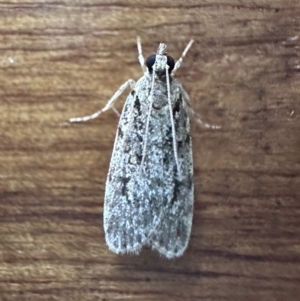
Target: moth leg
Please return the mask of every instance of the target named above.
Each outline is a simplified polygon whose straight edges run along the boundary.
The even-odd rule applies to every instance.
[[[189,97],[185,90],[182,87],[183,98],[187,106],[189,115],[192,116],[199,125],[204,128],[211,129],[221,129],[222,127],[218,125],[215,125],[203,122],[196,112],[193,110],[189,103],[190,102]]]
[[[122,116],[121,115],[119,111],[114,107],[112,107],[112,110],[115,112],[118,117]]]
[[[189,111],[191,115],[191,117],[192,115],[195,120],[201,127],[211,129],[221,129],[222,127],[218,125],[215,125],[203,122],[200,117],[196,116],[196,114],[192,108],[191,107]]]
[[[186,47],[181,56],[176,62],[175,66],[172,72],[172,75],[174,75],[177,70],[178,69],[179,69],[183,60],[183,58],[184,58],[191,47],[194,41],[195,40],[190,40],[189,44]]]
[[[141,40],[139,36],[137,38],[138,57],[138,59],[144,73],[146,72],[145,60],[143,55],[142,53],[142,49]]]
[[[81,117],[70,118],[69,121],[70,122],[84,122],[97,118],[101,113],[106,111],[110,109],[113,109],[116,114],[120,116],[119,112],[114,108],[114,105],[119,96],[124,92],[126,88],[131,87],[131,89],[134,89],[135,85],[135,81],[131,79],[130,79],[123,84],[122,84],[107,103],[104,108],[90,115]]]

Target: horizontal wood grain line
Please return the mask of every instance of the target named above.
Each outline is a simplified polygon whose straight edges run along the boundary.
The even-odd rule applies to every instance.
[[[223,0],[224,2],[221,0],[214,3],[208,3],[186,4],[183,2],[179,2],[174,1],[174,4],[167,5],[166,3],[156,3],[151,5],[151,2],[147,3],[131,3],[127,1],[115,1],[111,3],[103,3],[99,2],[93,3],[87,3],[75,4],[67,2],[59,1],[55,1],[54,3],[45,1],[41,3],[31,2],[29,1],[24,4],[19,4],[2,1],[0,3],[0,7],[18,9],[30,9],[30,10],[42,8],[52,7],[56,8],[65,7],[69,9],[76,8],[82,9],[87,8],[128,8],[151,9],[202,9],[200,8],[218,9],[225,8],[243,10],[266,11],[273,11],[277,13],[287,10],[287,7],[284,5],[279,6],[265,5],[252,4],[246,5],[233,3],[233,4]],[[288,8],[289,9],[293,8],[290,5]]]

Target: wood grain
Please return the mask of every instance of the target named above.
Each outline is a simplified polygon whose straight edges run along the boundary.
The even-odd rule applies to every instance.
[[[23,1],[0,2],[0,121],[1,125],[0,164],[0,300],[46,300],[228,300],[232,301],[259,300],[269,301],[300,300],[300,157],[299,153],[300,69],[299,49],[300,5],[298,0],[168,1],[95,1]],[[220,131],[204,130],[194,123],[192,127],[195,165],[195,212],[191,242],[185,255],[180,259],[168,261],[147,249],[139,256],[118,256],[108,251],[104,241],[102,217],[104,186],[118,119],[114,112],[107,112],[94,121],[84,124],[68,125],[68,118],[92,113],[102,107],[119,86],[129,78],[138,79],[142,73],[137,60],[136,35],[141,35],[145,56],[155,52],[159,42],[166,42],[171,56],[177,59],[191,37],[196,41],[176,75],[191,97],[193,107],[206,122],[223,125]],[[123,95],[117,105],[120,110],[127,95]]]

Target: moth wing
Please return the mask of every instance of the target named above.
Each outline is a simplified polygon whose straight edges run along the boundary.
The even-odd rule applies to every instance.
[[[146,125],[148,108],[142,112],[141,104],[146,102],[144,98],[146,94],[141,85],[137,90],[143,93],[131,93],[126,100],[120,120],[109,170],[106,186],[104,209],[104,227],[108,248],[116,253],[139,253],[142,247],[147,245],[155,249],[161,254],[169,258],[180,256],[186,248],[190,237],[193,209],[193,185],[192,181],[193,173],[191,143],[187,105],[183,98],[182,93],[178,94],[173,112],[175,126],[179,166],[181,174],[179,178],[175,161],[173,146],[173,136],[168,107],[161,110],[152,110],[147,137],[147,144],[145,157],[141,170],[141,163],[143,155],[144,137]]]
[[[155,196],[153,183],[147,176],[146,178],[140,168],[142,158],[144,133],[146,125],[147,114],[141,114],[141,104],[145,95],[143,88],[143,82],[141,79],[137,84],[140,88],[131,92],[126,101],[120,118],[106,184],[105,198],[104,203],[104,226],[106,242],[110,250],[116,253],[139,253],[142,247],[147,244],[152,232],[157,226],[159,222],[161,213],[161,208],[156,206],[160,196]],[[145,160],[144,168],[148,170],[149,165],[147,160]],[[138,93],[138,91],[143,91],[143,93]]]
[[[165,187],[165,196],[166,202],[162,208],[163,212],[159,225],[153,234],[149,243],[153,249],[157,250],[162,255],[168,258],[172,258],[181,256],[187,247],[189,241],[191,230],[193,214],[194,193],[193,176],[192,142],[191,143],[188,107],[187,100],[185,101],[181,92],[177,100],[173,113],[176,135],[178,158],[181,175],[179,178],[176,172],[172,173],[173,178],[170,182],[175,184],[171,187]]]

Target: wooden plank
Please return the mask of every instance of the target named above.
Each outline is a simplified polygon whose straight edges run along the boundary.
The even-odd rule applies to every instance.
[[[1,300],[208,300],[273,300],[299,300],[300,288],[300,191],[299,128],[300,124],[299,51],[300,5],[298,0],[224,1],[103,1],[16,1],[0,3],[0,160],[0,292]],[[221,131],[204,130],[193,122],[192,129],[195,165],[195,213],[191,240],[188,250],[181,259],[167,261],[148,249],[139,256],[118,256],[110,252],[105,245],[102,223],[104,186],[118,119],[114,112],[108,112],[90,123],[68,125],[68,118],[92,113],[102,107],[119,86],[129,78],[138,79],[142,73],[137,58],[136,35],[141,35],[145,56],[155,52],[159,42],[167,43],[170,56],[177,58],[191,38],[196,40],[177,75],[190,96],[193,107],[206,122],[223,125]],[[121,110],[126,95],[122,96],[117,106]]]

